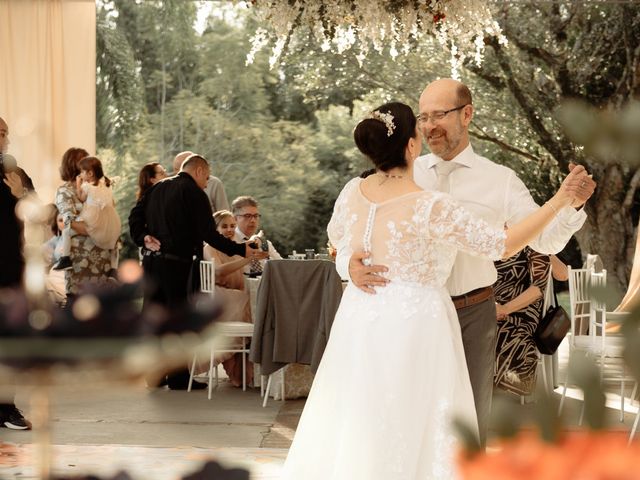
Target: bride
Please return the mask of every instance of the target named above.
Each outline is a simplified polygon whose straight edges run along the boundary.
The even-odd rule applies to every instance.
[[[346,185],[337,199],[328,229],[329,240],[340,250],[369,252],[372,263],[388,265],[390,283],[374,295],[367,294],[350,284],[345,291],[333,324],[332,331],[284,467],[284,478],[291,480],[398,480],[451,479],[456,477],[455,458],[457,443],[450,424],[457,417],[477,430],[475,409],[456,312],[445,286],[458,249],[494,260],[509,257],[522,248],[552,220],[556,211],[569,204],[575,195],[568,179],[583,172],[583,167],[575,167],[552,199],[520,223],[506,231],[494,229],[459,206],[446,194],[422,190],[413,181],[413,163],[420,153],[422,143],[412,108],[400,103],[388,103],[377,108],[354,129],[354,137],[358,149],[373,162],[377,172],[364,179],[353,179]]]

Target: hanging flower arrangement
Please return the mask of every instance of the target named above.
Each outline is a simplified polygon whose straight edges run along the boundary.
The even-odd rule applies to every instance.
[[[433,35],[451,52],[452,72],[456,72],[459,65],[467,58],[474,58],[476,63],[481,64],[485,35],[497,36],[501,42],[505,42],[499,26],[492,16],[486,1],[481,0],[250,0],[250,7],[255,11],[261,26],[256,32],[252,40],[252,49],[246,61],[251,64],[256,53],[269,45],[271,49],[270,65],[275,65],[285,50],[293,32],[298,29],[307,28],[315,35],[323,49],[341,53],[357,45],[357,58],[362,61],[371,47],[380,53],[387,48],[392,57],[409,52],[414,42],[426,35]]]

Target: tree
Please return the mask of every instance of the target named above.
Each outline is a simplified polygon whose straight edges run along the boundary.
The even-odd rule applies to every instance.
[[[588,222],[576,236],[582,252],[599,253],[610,272],[611,282],[620,286],[627,285],[633,258],[634,230],[638,216],[638,169],[610,158],[606,163],[586,154],[583,148],[569,139],[556,115],[558,107],[568,99],[580,99],[590,105],[616,111],[638,95],[637,66],[640,62],[640,9],[631,4],[588,4],[584,2],[512,3],[499,7],[495,15],[509,41],[505,46],[492,37],[484,39],[487,47],[482,65],[467,61],[461,71],[462,79],[472,89],[476,111],[470,130],[476,151],[515,169],[538,201],[548,198],[566,172],[570,161],[584,164],[594,175],[599,184],[596,194],[587,205]],[[283,60],[285,67],[295,78],[306,102],[319,107],[338,98],[342,92],[351,92],[340,103],[348,105],[356,98],[364,98],[367,91],[384,90],[388,97],[414,105],[427,82],[439,77],[450,76],[447,52],[434,40],[412,44],[410,53],[392,61],[387,54],[370,53],[362,60],[350,51],[340,55],[321,52],[305,32],[297,32]]]
[[[605,162],[599,161],[568,139],[554,112],[567,99],[577,99],[602,109],[618,110],[640,94],[640,81],[636,68],[640,62],[640,9],[631,4],[606,4],[590,5],[583,2],[513,5],[501,10],[497,17],[509,42],[505,47],[492,38],[485,39],[490,48],[481,68],[466,66],[494,91],[509,94],[533,133],[532,139],[542,149],[535,156],[540,164],[545,157],[551,157],[564,172],[570,162],[582,163],[592,172],[599,185],[594,198],[585,206],[589,215],[587,225],[576,235],[583,252],[599,253],[609,271],[611,283],[624,287],[628,282],[635,244],[634,227],[637,223],[640,174],[637,167],[621,163],[616,157]],[[483,131],[483,139],[498,144],[504,140]],[[526,21],[536,17],[536,22]]]

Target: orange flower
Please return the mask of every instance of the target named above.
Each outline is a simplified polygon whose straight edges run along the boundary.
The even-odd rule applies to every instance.
[[[544,443],[534,432],[526,431],[511,439],[503,440],[496,445],[497,451],[460,459],[460,469],[463,480],[524,480],[528,479],[561,480],[573,479],[588,480],[640,480],[640,444],[636,442],[627,447],[627,432],[622,431],[606,432],[569,432],[556,444]]]

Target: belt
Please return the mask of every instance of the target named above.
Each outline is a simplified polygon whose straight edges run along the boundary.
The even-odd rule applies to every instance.
[[[473,290],[465,294],[451,297],[455,307],[458,310],[478,304],[492,297],[493,295],[493,290],[491,286],[487,286],[489,287],[484,287]]]
[[[148,257],[154,257],[163,258],[169,260],[178,261],[186,263],[190,263],[194,260],[195,256],[191,257],[192,258],[183,257],[168,253],[164,253],[159,251],[154,251],[143,248],[142,251],[142,255]]]

